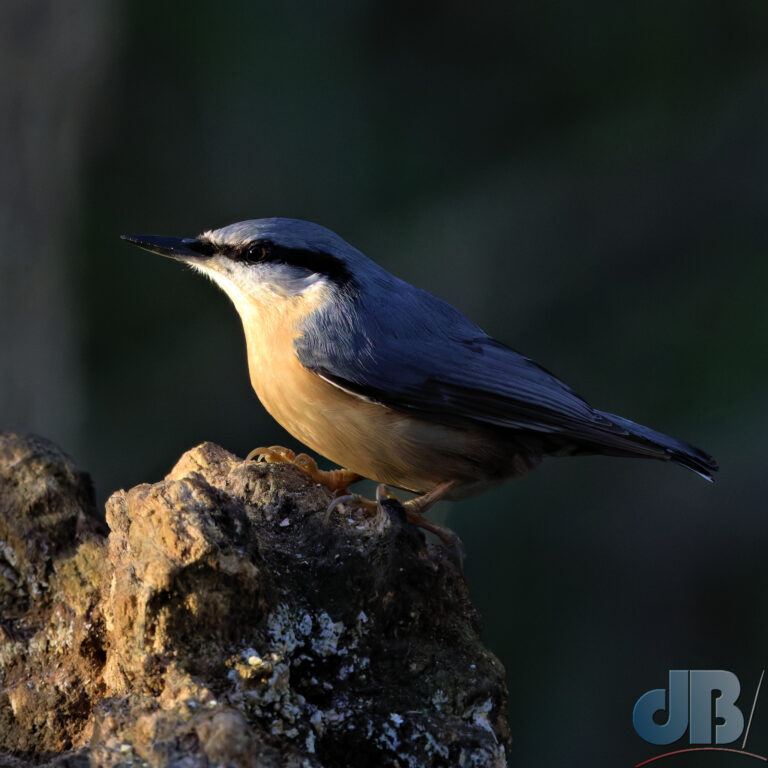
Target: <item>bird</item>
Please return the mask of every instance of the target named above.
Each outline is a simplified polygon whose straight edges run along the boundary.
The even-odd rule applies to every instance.
[[[247,458],[293,463],[337,494],[335,503],[374,504],[347,488],[362,477],[378,482],[376,508],[391,495],[389,486],[417,494],[404,504],[408,520],[438,534],[447,543],[453,540],[445,528],[427,520],[423,514],[439,500],[462,500],[536,468],[545,457],[596,455],[656,459],[681,465],[711,482],[718,465],[709,453],[620,416],[596,409],[551,372],[489,335],[451,304],[396,277],[326,227],[303,220],[276,217],[242,221],[189,238],[148,235],[122,235],[123,239],[144,249],[183,262],[213,280],[232,300],[244,328],[251,385],[267,412],[298,441],[342,468],[323,471],[309,455],[278,446],[256,448]]]

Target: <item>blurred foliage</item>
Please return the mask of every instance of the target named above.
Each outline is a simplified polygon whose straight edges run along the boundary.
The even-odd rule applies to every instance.
[[[142,0],[114,5],[115,39],[88,127],[77,236],[62,253],[75,272],[86,411],[80,434],[53,436],[94,474],[100,495],[163,475],[183,449],[211,439],[242,455],[257,444],[294,441],[269,420],[249,388],[241,329],[227,298],[196,275],[118,242],[121,231],[190,236],[240,219],[276,215],[310,219],[330,227],[395,273],[453,302],[491,333],[554,371],[595,404],[698,444],[721,460],[722,472],[713,488],[676,467],[600,458],[549,462],[530,476],[443,512],[465,541],[467,577],[486,623],[486,639],[508,668],[514,765],[634,764],[656,752],[632,732],[631,709],[641,692],[664,685],[668,668],[728,668],[740,675],[748,702],[767,658],[764,427],[768,413],[768,223],[768,6],[765,2],[527,3],[284,2],[154,3]],[[765,701],[749,743],[754,752],[768,752]]]

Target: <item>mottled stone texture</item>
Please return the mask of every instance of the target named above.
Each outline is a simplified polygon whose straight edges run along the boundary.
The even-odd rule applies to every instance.
[[[295,466],[246,463],[216,445],[203,444],[185,454],[164,481],[115,493],[106,504],[107,535],[94,502],[89,478],[51,444],[39,438],[3,434],[0,445],[0,767],[29,765],[278,766],[311,768],[345,766],[504,766],[508,738],[503,667],[478,641],[478,621],[462,577],[440,545],[426,545],[423,533],[407,523],[396,501],[372,518],[338,510],[327,519],[328,491],[311,483]]]

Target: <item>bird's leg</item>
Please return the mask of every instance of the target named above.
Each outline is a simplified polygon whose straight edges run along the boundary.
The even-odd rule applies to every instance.
[[[432,491],[402,503],[407,513],[422,515],[428,511],[449,491],[454,487],[456,481],[452,480],[438,484]]]
[[[455,485],[455,481],[448,481],[440,484],[431,491],[418,497],[405,502],[400,502],[405,511],[408,521],[415,525],[431,532],[437,536],[448,549],[454,549],[461,554],[461,544],[457,535],[449,529],[425,518],[424,514],[448,492]],[[386,498],[397,499],[383,483],[377,487],[376,500],[368,499],[358,494],[354,494],[334,499],[326,510],[326,521],[335,507],[341,504],[348,503],[373,514],[382,510],[382,500]]]
[[[362,476],[348,469],[321,470],[314,459],[305,453],[296,455],[292,450],[281,446],[258,447],[248,454],[246,461],[255,460],[270,463],[293,463],[315,482],[323,485],[336,494],[346,492],[350,484],[363,478]]]
[[[456,549],[460,554],[461,550],[461,543],[457,535],[450,529],[425,518],[424,514],[446,494],[455,485],[455,481],[446,481],[435,487],[432,491],[403,503],[407,518],[411,523],[435,534],[448,549]]]
[[[297,455],[292,462],[301,469],[312,479],[316,482],[325,486],[337,495],[339,495],[346,492],[350,484],[363,479],[361,475],[351,470],[344,468],[328,470],[321,470],[314,459],[305,453]]]

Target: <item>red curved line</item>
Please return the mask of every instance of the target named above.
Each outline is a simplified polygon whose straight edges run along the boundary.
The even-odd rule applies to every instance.
[[[734,753],[758,759],[768,763],[768,757],[763,756],[741,750],[729,748],[707,747],[699,747],[697,748],[686,748],[673,751],[652,757],[635,765],[635,768],[639,768],[650,763],[663,758],[683,753],[703,751],[718,751]]]

